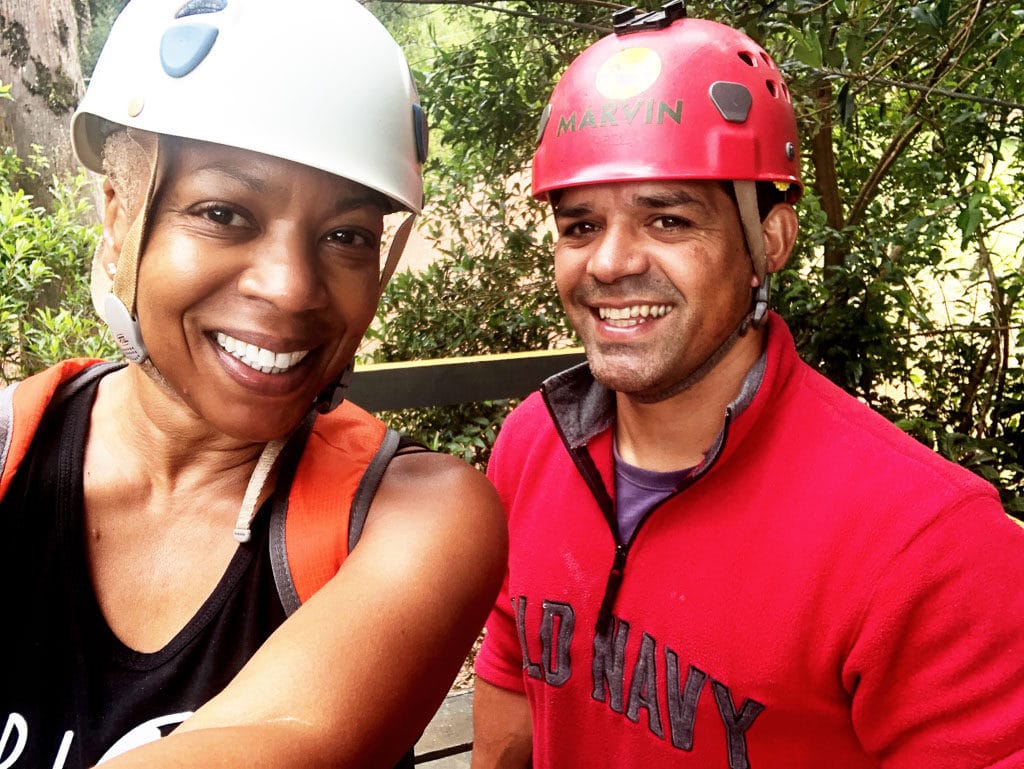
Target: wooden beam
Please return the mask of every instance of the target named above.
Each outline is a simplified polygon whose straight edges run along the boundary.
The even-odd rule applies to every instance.
[[[536,389],[546,377],[586,360],[581,347],[555,350],[392,363],[357,365],[347,398],[369,411],[391,410],[523,397]]]

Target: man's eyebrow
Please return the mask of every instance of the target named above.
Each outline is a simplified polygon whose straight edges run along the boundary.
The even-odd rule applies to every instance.
[[[593,213],[594,209],[593,206],[587,203],[576,204],[578,205],[568,206],[564,205],[555,207],[553,213],[556,218],[578,218],[587,216]]]
[[[651,194],[644,194],[635,196],[633,202],[637,207],[659,209],[691,205],[695,205],[707,210],[707,203],[702,199],[693,195],[682,189],[677,189]]]

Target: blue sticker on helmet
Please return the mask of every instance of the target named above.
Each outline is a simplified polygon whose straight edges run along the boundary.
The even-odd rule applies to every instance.
[[[179,9],[174,18],[178,19],[193,15],[202,14],[215,13],[224,10],[227,6],[227,0],[190,0]]]
[[[211,49],[218,35],[218,29],[210,25],[193,23],[173,26],[164,33],[160,45],[161,62],[165,72],[172,77],[179,78],[188,74],[203,61]]]

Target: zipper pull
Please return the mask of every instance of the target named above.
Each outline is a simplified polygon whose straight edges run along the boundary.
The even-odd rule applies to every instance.
[[[618,544],[615,551],[615,555],[606,586],[595,629],[598,634],[604,634],[608,628],[611,618],[612,610],[623,579],[628,546],[624,544]]]

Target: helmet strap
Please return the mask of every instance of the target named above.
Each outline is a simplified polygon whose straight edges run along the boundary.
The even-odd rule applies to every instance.
[[[772,276],[767,273],[755,292],[754,307],[751,317],[751,325],[755,328],[759,328],[765,324],[770,303],[771,284]]]
[[[758,208],[756,182],[749,180],[735,180],[733,183],[740,220],[758,284],[753,293],[751,310],[741,323],[741,334],[751,327],[756,328],[762,327],[767,319],[770,296],[770,276],[767,270],[767,261],[764,245],[763,231]]]
[[[648,403],[660,402],[689,389],[701,381],[717,366],[736,343],[746,332],[749,326],[751,316],[749,313],[705,360],[702,364],[683,379],[665,390],[660,391],[650,396],[629,396],[635,401]]]
[[[397,229],[391,242],[386,260],[379,277],[379,293],[382,294],[388,282],[393,275],[410,236],[416,219],[416,214],[410,214]]]
[[[269,441],[262,449],[256,465],[250,477],[243,499],[233,533],[235,540],[241,543],[249,542],[251,538],[251,525],[256,515],[263,492],[277,459],[291,434]]]
[[[159,165],[159,140],[156,138],[151,154],[151,163],[146,192],[141,208],[128,230],[122,242],[112,287],[104,302],[104,319],[125,356],[131,362],[141,364],[148,360],[148,352],[142,338],[141,329],[136,315],[137,303],[138,273],[142,244],[146,234],[149,214],[156,186],[156,181]]]
[[[415,214],[410,214],[397,229],[389,247],[388,254],[380,274],[379,283],[379,293],[382,294],[387,284],[394,273],[412,230],[416,218]],[[344,400],[353,375],[353,363],[350,362],[343,371],[337,381],[327,386],[317,397],[314,402],[314,406],[319,413],[327,413],[338,407]]]

